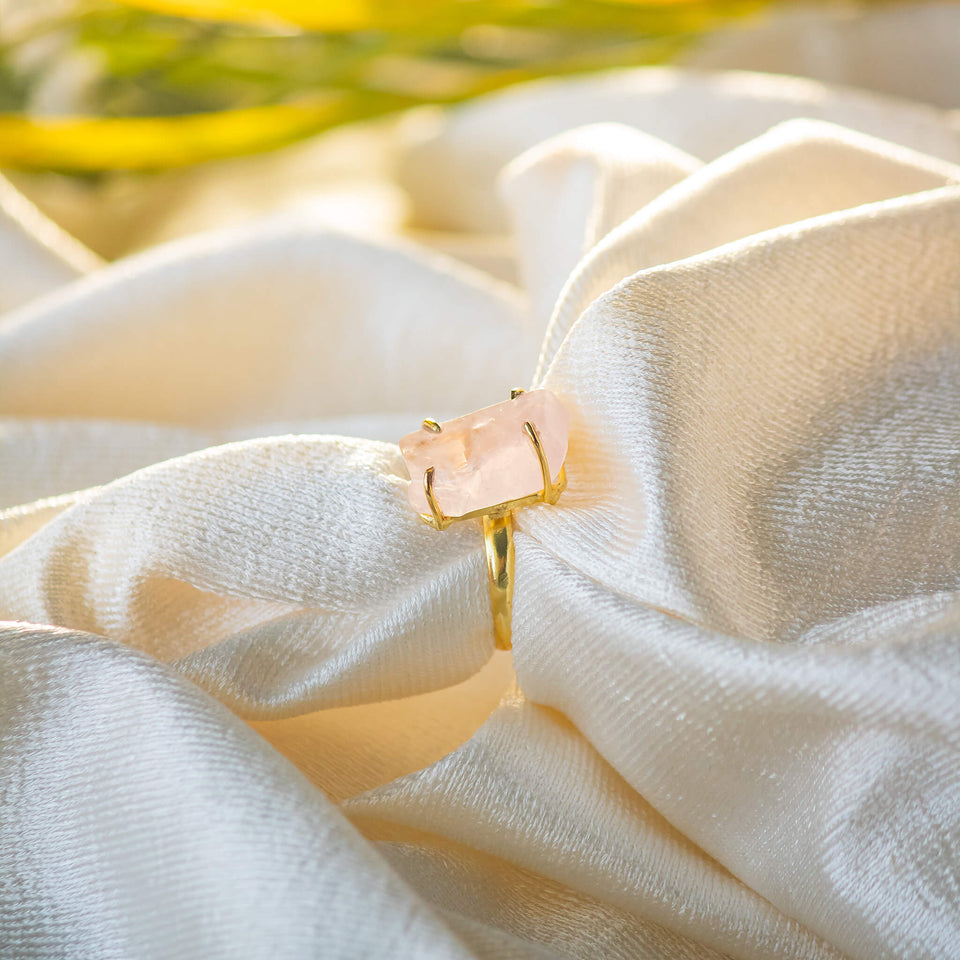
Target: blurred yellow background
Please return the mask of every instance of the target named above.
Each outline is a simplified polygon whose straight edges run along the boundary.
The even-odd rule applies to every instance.
[[[418,0],[401,3],[384,0],[238,0],[137,0],[73,3],[0,0],[0,166],[78,171],[159,169],[274,147],[330,127],[424,103],[453,103],[511,84],[540,77],[667,61],[692,42],[726,23],[760,11],[764,0],[657,0],[639,3],[622,0]]]

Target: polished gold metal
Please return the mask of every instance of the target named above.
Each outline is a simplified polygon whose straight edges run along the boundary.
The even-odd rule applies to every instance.
[[[512,648],[511,631],[514,563],[513,520],[512,514],[498,517],[484,516],[483,521],[491,610],[493,617],[495,642],[497,649],[508,650]]]
[[[533,444],[540,466],[543,482],[543,486],[540,496],[543,502],[555,505],[566,486],[566,480],[565,467],[561,469],[557,484],[553,483],[550,474],[549,466],[539,433],[533,423],[529,421],[524,421],[523,428]]]
[[[508,650],[512,648],[511,633],[514,568],[513,512],[522,507],[540,503],[556,504],[567,485],[565,465],[561,469],[555,482],[551,478],[549,465],[538,430],[532,422],[524,421],[523,428],[539,461],[544,487],[537,493],[454,517],[446,516],[437,500],[434,488],[435,468],[431,467],[426,470],[423,480],[426,498],[431,510],[431,514],[421,514],[421,518],[437,530],[444,530],[456,521],[481,518],[484,532],[491,610],[493,616],[495,641],[498,649]],[[435,420],[428,418],[423,420],[423,428],[435,433],[443,431],[441,425]],[[514,399],[524,392],[522,388],[513,388],[510,399]]]
[[[432,516],[428,518],[426,515],[420,515],[438,530],[444,530],[452,521],[444,517],[435,495],[434,486],[435,469],[431,466],[425,473],[424,478],[424,486],[425,494],[428,504],[431,508]]]

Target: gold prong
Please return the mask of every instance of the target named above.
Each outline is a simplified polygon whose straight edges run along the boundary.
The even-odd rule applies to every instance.
[[[442,432],[442,427],[439,422],[431,418],[425,418],[422,422],[422,427],[423,429],[433,433],[438,433]]]
[[[541,470],[543,485],[542,498],[550,503],[553,492],[549,465],[538,431],[532,422],[524,421],[523,428],[531,441],[535,450]]]
[[[510,394],[510,399],[513,400],[524,393],[526,391],[522,388],[516,387],[511,389]]]
[[[444,516],[436,498],[434,488],[434,482],[435,468],[431,466],[426,471],[424,475],[424,487],[426,499],[431,511],[433,524],[437,530],[442,530],[447,526],[449,522]]]

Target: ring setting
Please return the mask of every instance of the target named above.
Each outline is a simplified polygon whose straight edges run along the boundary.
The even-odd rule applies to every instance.
[[[444,423],[425,418],[420,429],[401,438],[400,447],[411,478],[407,499],[425,522],[440,531],[455,522],[481,518],[483,525],[495,639],[499,649],[510,649],[514,558],[513,539],[513,511],[537,503],[555,504],[566,487],[565,462],[569,430],[569,413],[553,392],[542,389],[529,391],[511,390],[511,399]]]

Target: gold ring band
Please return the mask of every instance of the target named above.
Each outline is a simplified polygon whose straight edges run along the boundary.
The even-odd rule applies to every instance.
[[[500,517],[483,516],[483,527],[486,552],[491,610],[493,618],[496,649],[511,650],[513,582],[514,567],[513,519],[512,512]]]

